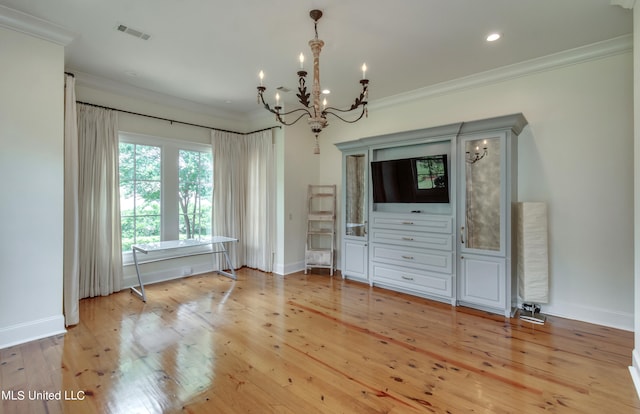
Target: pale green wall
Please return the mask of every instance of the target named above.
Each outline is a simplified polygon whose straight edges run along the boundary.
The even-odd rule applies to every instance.
[[[634,250],[635,265],[634,290],[634,314],[635,318],[634,325],[634,341],[635,345],[633,353],[633,364],[630,368],[634,383],[640,397],[640,111],[637,107],[634,111],[635,130],[634,131],[634,164],[635,168],[634,173],[635,180],[634,193],[634,217],[635,221],[634,238],[636,242]],[[634,54],[633,58],[634,68],[634,106],[640,106],[640,49],[634,47]],[[633,8],[634,18],[634,44],[640,44],[640,5]]]
[[[64,82],[64,50],[62,46],[13,31],[0,28],[0,142],[0,229],[0,344],[0,348],[16,343],[64,332],[64,321],[62,314],[63,247],[63,210],[64,126],[63,122]]]

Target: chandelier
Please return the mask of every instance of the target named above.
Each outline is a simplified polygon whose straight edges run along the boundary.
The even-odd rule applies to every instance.
[[[315,38],[309,41],[309,45],[313,54],[313,81],[311,93],[307,92],[306,81],[307,73],[304,69],[304,56],[301,52],[299,57],[300,63],[300,69],[297,73],[299,83],[297,97],[302,107],[287,112],[283,112],[283,107],[280,103],[280,96],[276,93],[276,102],[273,108],[265,102],[264,95],[266,88],[263,84],[264,74],[261,70],[259,74],[260,84],[257,88],[258,92],[258,103],[262,103],[265,109],[274,114],[277,121],[287,126],[292,125],[304,117],[308,117],[307,121],[315,137],[314,154],[319,154],[318,134],[328,125],[327,115],[331,115],[347,123],[355,123],[364,116],[368,116],[367,106],[368,88],[369,81],[366,77],[366,64],[361,65],[363,78],[359,81],[363,90],[348,109],[340,109],[328,106],[325,98],[321,104],[320,99],[321,91],[320,80],[319,59],[321,50],[324,45],[324,41],[318,39],[317,23],[323,14],[321,10],[310,10],[310,17],[314,20]],[[354,119],[345,119],[340,114],[348,113],[361,107],[359,115]],[[295,120],[289,121],[285,118],[290,115]]]
[[[487,140],[484,140],[483,143],[482,154],[480,151],[480,146],[475,146],[475,150],[472,154],[470,151],[466,151],[466,162],[470,164],[473,164],[482,159],[488,154],[487,145]]]

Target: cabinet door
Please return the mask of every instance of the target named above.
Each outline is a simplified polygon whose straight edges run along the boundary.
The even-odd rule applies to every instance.
[[[367,169],[368,165],[366,152],[351,154],[345,155],[344,201],[345,205],[344,213],[345,219],[345,236],[364,239],[367,234]]]
[[[368,236],[368,205],[367,201],[368,167],[368,156],[367,150],[361,151],[352,151],[344,154],[343,165],[343,198],[342,271],[343,277],[351,277],[368,281],[367,273],[368,263],[368,250],[367,246]]]
[[[343,276],[353,278],[364,280],[367,280],[368,256],[368,250],[367,243],[357,240],[345,240],[343,244],[343,261],[342,272]]]
[[[506,244],[506,222],[505,151],[505,133],[499,133],[494,135],[490,135],[467,137],[461,138],[460,165],[460,207],[459,211],[460,235],[460,245],[461,253],[487,254],[497,256],[504,256]]]
[[[505,309],[506,305],[506,259],[488,256],[463,255],[460,262],[461,291],[458,299],[462,302],[469,304],[500,310]]]
[[[459,142],[459,203],[458,207],[459,229],[458,241],[459,255],[458,301],[465,305],[506,314],[510,311],[508,293],[507,244],[509,239],[507,233],[507,189],[506,176],[507,164],[506,155],[507,151],[506,132],[497,132],[462,137]]]

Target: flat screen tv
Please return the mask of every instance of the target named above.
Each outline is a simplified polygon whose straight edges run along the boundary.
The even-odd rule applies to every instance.
[[[415,158],[397,159],[371,162],[371,167],[373,191],[373,202],[378,203],[449,203],[449,185],[447,155],[443,154]]]

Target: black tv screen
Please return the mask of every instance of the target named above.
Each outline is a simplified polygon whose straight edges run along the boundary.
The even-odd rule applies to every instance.
[[[449,187],[447,154],[436,155],[413,158],[388,160],[371,162],[371,167],[373,190],[373,202],[378,203],[449,203]]]

